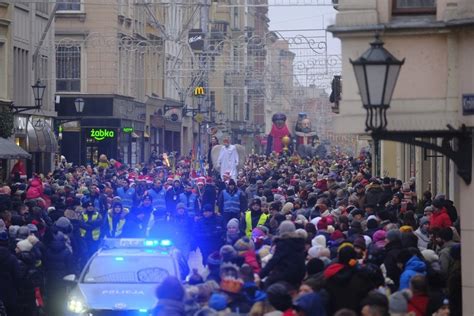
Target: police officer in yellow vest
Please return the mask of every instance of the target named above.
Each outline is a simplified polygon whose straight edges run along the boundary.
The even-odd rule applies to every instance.
[[[87,246],[87,255],[84,259],[86,260],[98,249],[103,221],[102,217],[99,213],[95,208],[93,202],[89,201],[82,204],[84,210],[80,222],[80,234]]]
[[[112,207],[108,212],[106,221],[104,222],[103,231],[103,235],[109,238],[120,238],[123,232],[126,225],[126,220],[127,222],[126,216],[128,213],[128,209],[124,208],[120,202],[115,202]]]
[[[261,205],[261,200],[257,198],[253,199],[250,205],[250,209],[245,212],[242,216],[240,223],[241,227],[241,231],[244,232],[247,237],[251,238],[252,230],[258,226],[268,225],[269,219],[269,215],[262,212]]]

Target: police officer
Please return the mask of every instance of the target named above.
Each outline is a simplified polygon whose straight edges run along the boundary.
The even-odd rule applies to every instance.
[[[155,179],[153,187],[149,189],[146,193],[146,195],[151,196],[152,200],[153,209],[157,211],[162,214],[165,214],[166,210],[166,202],[165,198],[166,194],[166,191],[162,184],[162,181],[159,179]]]
[[[250,205],[250,209],[245,212],[242,217],[240,222],[241,224],[241,230],[247,237],[251,238],[252,230],[258,226],[268,225],[269,219],[269,215],[264,213],[261,208],[261,200],[257,198],[253,199]]]
[[[124,208],[130,209],[133,207],[136,200],[136,191],[134,187],[131,187],[128,179],[123,179],[121,183],[121,188],[120,186],[117,190],[117,194],[121,199]]]
[[[107,215],[107,219],[104,224],[103,231],[103,235],[109,238],[120,238],[127,220],[126,219],[126,215],[128,214],[128,210],[123,207],[122,203],[116,201],[112,206]]]
[[[238,189],[234,180],[230,179],[228,183],[227,188],[221,192],[219,196],[218,203],[219,209],[223,217],[224,222],[227,223],[230,219],[235,218],[239,219],[242,212],[244,212],[247,206],[247,201],[244,193]]]
[[[83,212],[81,220],[79,224],[81,237],[85,242],[87,246],[87,257],[84,259],[86,260],[97,250],[99,245],[101,232],[101,228],[103,220],[102,217],[96,209],[91,201],[86,201],[88,202],[83,203],[84,212]]]

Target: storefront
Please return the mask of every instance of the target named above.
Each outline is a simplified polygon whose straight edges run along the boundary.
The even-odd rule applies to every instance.
[[[88,164],[97,164],[100,155],[105,154],[109,159],[113,158],[121,161],[126,164],[131,165],[144,161],[145,131],[145,108],[143,104],[129,99],[116,97],[92,97],[80,96],[84,101],[84,109],[82,113],[75,112],[74,107],[75,97],[61,98],[61,103],[57,105],[58,117],[57,128],[61,130],[60,152],[70,163],[83,165]]]

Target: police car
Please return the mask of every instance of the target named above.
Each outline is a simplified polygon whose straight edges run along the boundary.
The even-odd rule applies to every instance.
[[[175,276],[180,279],[179,252],[174,249],[170,240],[123,239],[107,239],[100,250],[93,255],[78,278],[74,275],[65,276],[64,280],[75,283],[68,296],[66,304],[66,315],[96,316],[101,315],[149,315],[157,302],[155,291],[158,285],[168,276]]]

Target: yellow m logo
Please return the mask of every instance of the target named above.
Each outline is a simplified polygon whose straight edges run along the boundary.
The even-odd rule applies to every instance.
[[[204,88],[202,87],[196,87],[194,90],[194,95],[197,96],[204,95]]]

